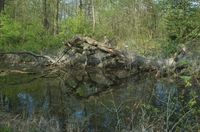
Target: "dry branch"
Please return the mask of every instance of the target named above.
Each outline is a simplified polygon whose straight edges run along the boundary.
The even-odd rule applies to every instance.
[[[104,43],[99,42],[89,37],[83,37],[77,36],[75,37],[71,40],[65,43],[66,46],[71,48],[72,47],[77,47],[79,45],[86,43],[97,48],[98,49],[104,52],[108,53],[112,55],[115,55],[121,57],[125,57],[122,53],[117,50],[116,50],[113,48],[108,46]]]
[[[28,55],[33,57],[37,59],[38,60],[40,58],[46,59],[47,60],[51,63],[55,63],[55,60],[48,56],[44,55],[39,55],[32,52],[22,51],[24,52],[0,52],[0,55],[10,55],[8,54],[15,55]]]

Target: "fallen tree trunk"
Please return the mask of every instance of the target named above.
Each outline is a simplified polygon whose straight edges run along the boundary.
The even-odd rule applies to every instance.
[[[146,70],[149,69],[155,69],[155,65],[148,60],[143,57],[139,56],[135,54],[130,55],[126,53],[124,53],[120,51],[108,46],[110,44],[99,42],[93,39],[88,37],[84,37],[76,36],[71,40],[66,42],[65,44],[66,48],[66,53],[65,51],[66,56],[63,60],[62,58],[61,61],[69,60],[65,63],[69,63],[73,66],[77,65],[92,66],[107,68],[122,69],[131,69],[137,71],[140,69]]]
[[[37,60],[40,58],[46,59],[47,60],[52,63],[53,63],[56,61],[54,60],[50,57],[45,55],[39,55],[32,52],[28,52],[26,51],[24,52],[5,52],[1,53],[0,51],[0,56],[7,55],[20,55],[18,56],[23,55],[32,56]]]
[[[175,57],[168,59],[155,60],[142,57],[132,53],[124,53],[111,47],[107,43],[99,42],[93,39],[88,37],[83,37],[77,36],[72,39],[68,41],[65,43],[65,47],[62,53],[62,54],[59,55],[53,58],[49,56],[45,55],[40,55],[30,52],[14,52],[0,53],[0,61],[9,62],[12,64],[21,64],[25,65],[27,64],[34,65],[39,66],[37,65],[44,66],[52,66],[67,67],[65,66],[79,67],[81,66],[82,68],[89,67],[97,67],[106,69],[125,70],[131,71],[133,73],[138,73],[142,71],[148,71],[157,70],[157,71],[165,69],[169,67],[173,69],[176,64],[178,59],[180,60],[180,53],[175,55]],[[185,53],[185,49],[184,52],[181,54]]]

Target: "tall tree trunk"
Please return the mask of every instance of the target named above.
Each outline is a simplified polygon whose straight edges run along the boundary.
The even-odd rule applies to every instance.
[[[47,12],[47,0],[43,0],[43,14],[44,16],[43,21],[43,25],[45,29],[49,29],[49,24]]]
[[[81,0],[79,0],[79,6],[80,12],[82,15],[83,7],[83,1]]]
[[[5,0],[0,0],[0,13],[4,10]]]
[[[93,28],[93,34],[95,32],[96,20],[95,15],[95,11],[94,0],[92,0],[92,14]]]
[[[57,0],[56,5],[56,24],[55,33],[53,34],[58,34],[59,32],[59,10],[60,0]]]

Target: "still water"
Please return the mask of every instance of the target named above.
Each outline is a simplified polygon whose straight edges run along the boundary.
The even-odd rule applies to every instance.
[[[199,104],[200,98],[198,90],[191,88],[188,90],[182,87],[185,87],[184,81],[179,80],[179,81],[168,78],[155,78],[155,73],[143,73],[131,75],[123,71],[116,71],[90,68],[82,69],[67,68],[63,70],[55,70],[51,69],[47,70],[41,69],[38,71],[20,72],[16,70],[9,72],[10,69],[2,68],[0,76],[0,96],[1,100],[0,105],[0,111],[6,113],[11,114],[19,120],[26,121],[36,121],[36,127],[35,131],[52,131],[48,128],[51,127],[56,131],[84,131],[89,132],[136,131],[147,130],[145,131],[160,130],[181,130],[182,127],[179,122],[183,125],[187,123],[195,124],[199,121],[198,114],[193,115],[193,113],[189,111],[189,104],[192,99],[196,103],[190,107],[199,108]],[[184,120],[179,121],[179,118],[183,118]],[[185,120],[190,118],[190,121]]]

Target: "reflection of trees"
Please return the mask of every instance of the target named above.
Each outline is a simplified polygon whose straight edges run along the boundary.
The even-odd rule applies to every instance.
[[[1,110],[5,111],[3,110],[8,111],[10,110],[10,101],[8,97],[2,93],[0,91],[0,110]]]
[[[75,71],[66,71],[66,72],[60,80],[62,82],[60,82],[62,89],[64,89],[65,94],[66,94],[69,96],[73,96],[79,99],[87,99],[92,96],[99,96],[110,89],[116,88],[116,86],[121,87],[119,86],[126,85],[124,82],[126,82],[127,78],[123,78],[121,79],[109,72],[101,69],[95,69],[89,70],[91,69],[87,70],[81,71],[83,70]],[[78,93],[78,90],[84,90],[87,91],[83,94]],[[93,77],[95,76],[98,76],[98,78]]]
[[[137,81],[141,79],[138,75],[136,76],[120,78],[114,73],[117,71],[108,71],[101,69],[91,69],[87,68],[83,70],[81,69],[77,69],[65,70],[67,69],[58,70],[54,72],[48,72],[41,74],[39,78],[35,79],[40,81],[33,81],[29,84],[31,85],[35,83],[41,82],[41,89],[34,94],[34,91],[32,96],[36,99],[35,96],[40,96],[39,105],[43,107],[43,109],[37,107],[37,112],[39,116],[44,116],[48,120],[54,118],[60,122],[60,127],[64,130],[69,127],[74,126],[80,130],[84,129],[84,128],[88,129],[94,127],[95,130],[99,130],[99,128],[106,129],[102,128],[103,124],[109,124],[113,129],[120,119],[124,124],[129,121],[130,110],[135,109],[134,107],[131,107],[131,103],[135,104],[139,100],[143,100],[143,92],[147,92],[146,86],[142,87],[147,84],[142,81]],[[127,97],[128,98],[133,96],[138,99],[134,100],[127,101]],[[110,91],[113,91],[115,97],[110,97]],[[128,86],[135,91],[127,91]],[[119,124],[116,129],[120,129],[123,124]],[[30,78],[25,78],[23,79],[27,80]],[[130,104],[130,108],[126,107]],[[109,108],[110,112],[105,108]],[[26,84],[27,82],[21,79]],[[43,91],[43,94],[38,92]],[[144,83],[144,85],[138,85]],[[121,91],[118,94],[117,91]],[[39,110],[42,110],[41,114]],[[105,106],[101,105],[104,104]]]

